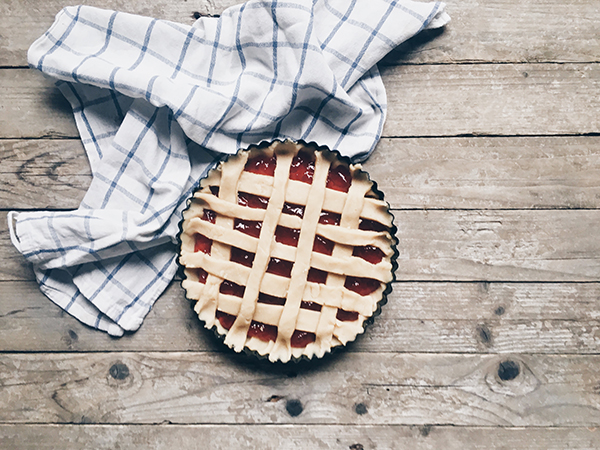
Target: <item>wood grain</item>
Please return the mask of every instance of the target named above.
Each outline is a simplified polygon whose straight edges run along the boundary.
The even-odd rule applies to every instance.
[[[124,353],[28,354],[0,355],[1,404],[0,421],[7,423],[160,423],[164,421],[185,424],[308,424],[415,425],[438,424],[498,426],[598,426],[600,422],[597,371],[599,356],[406,354],[372,353],[351,353],[306,365],[278,366],[268,362],[257,364],[253,358],[237,357],[234,365],[227,354],[199,353]],[[515,368],[508,378],[504,369],[508,364]]]
[[[390,137],[413,137],[474,135],[539,135],[596,133],[600,131],[600,117],[597,113],[600,106],[600,63],[586,64],[515,64],[409,65],[385,68],[382,73],[388,96],[388,115],[383,135]],[[70,108],[50,81],[43,78],[41,74],[29,69],[0,70],[0,105],[0,127],[4,138],[74,137],[78,136]]]
[[[438,138],[386,138],[381,140],[375,152],[363,166],[385,194],[386,199],[394,209],[416,208],[423,209],[519,209],[540,208],[545,209],[600,208],[600,137],[556,137]],[[0,208],[65,209],[77,208],[91,180],[89,165],[79,139],[54,139],[14,140],[0,140],[0,158],[3,162],[0,168]]]
[[[600,283],[427,283],[409,282],[396,284],[382,313],[358,340],[347,348],[346,352],[426,352],[509,353],[585,354],[600,352]],[[157,302],[138,331],[117,340],[83,325],[42,296],[35,282],[0,282],[0,351],[36,352],[123,351],[229,351],[201,325],[178,283],[174,282]]]
[[[39,140],[0,140],[0,159],[2,163],[0,170],[0,208],[7,209],[74,209],[78,207],[91,181],[91,176],[89,164],[80,140],[72,139],[67,140],[61,139],[55,140],[41,139]]]
[[[388,96],[388,117],[384,129],[384,136],[443,136],[467,134],[480,135],[536,135],[597,133],[600,129],[600,116],[596,113],[600,106],[600,64],[463,64],[457,65],[434,65],[404,66],[385,68],[382,73]]]
[[[527,450],[562,450],[566,448],[577,450],[590,450],[600,447],[600,434],[597,429],[580,427],[556,428],[517,428],[436,426],[432,425],[414,426],[390,425],[386,426],[368,425],[237,425],[233,427],[217,425],[44,425],[4,424],[0,426],[0,447],[15,450],[30,450],[53,449],[58,445],[65,450],[82,450],[92,448],[99,450],[113,450],[117,448],[151,448],[155,450],[197,449],[198,442],[210,442],[212,449],[253,448],[283,450],[309,449],[362,450],[380,449],[449,450],[480,449],[489,450],[516,448]]]
[[[453,19],[442,33],[436,32],[424,33],[402,46],[386,59],[385,63],[409,62],[421,64],[425,63],[488,62],[542,62],[546,61],[575,62],[600,61],[600,51],[595,44],[599,37],[597,23],[597,5],[594,0],[540,0],[533,2],[520,2],[516,0],[468,1],[447,0],[447,10]],[[72,4],[65,0],[51,0],[40,2],[33,0],[5,0],[0,5],[0,12],[4,18],[1,30],[3,41],[0,51],[0,66],[26,66],[26,52],[30,44],[45,32],[52,23],[55,15],[62,7]],[[143,0],[88,0],[86,4],[190,24],[194,21],[193,12],[219,14],[227,7],[240,2],[234,0],[198,0],[192,3],[161,0],[150,2]]]

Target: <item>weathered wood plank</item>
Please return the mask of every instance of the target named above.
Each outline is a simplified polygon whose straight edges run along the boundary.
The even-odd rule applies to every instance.
[[[600,208],[600,136],[582,137],[517,137],[479,138],[386,138],[381,141],[377,149],[364,166],[385,194],[392,208],[455,209]],[[0,208],[65,209],[77,208],[91,180],[89,165],[79,139],[37,139],[33,140],[0,140],[0,174]]]
[[[247,448],[285,450],[309,449],[366,450],[374,449],[455,450],[474,449],[491,450],[513,448],[528,450],[562,450],[566,448],[579,450],[600,448],[600,433],[595,429],[580,427],[554,428],[459,427],[426,425],[422,426],[333,425],[238,425],[234,427],[219,425],[57,425],[2,424],[0,428],[0,447],[14,450],[35,450],[60,448],[64,450],[82,450],[92,448],[99,450],[113,450],[117,448],[151,448],[155,450],[198,449],[198,442],[210,442],[210,448],[228,450],[234,448],[242,449]]]
[[[241,357],[232,365],[228,355],[200,353],[152,353],[0,354],[1,404],[0,421],[8,423],[160,423],[164,421],[185,424],[229,424],[240,423],[271,424],[376,424],[415,425],[438,424],[516,426],[598,426],[600,422],[597,370],[600,360],[599,356],[486,355],[353,353],[310,364],[280,366]]]
[[[52,80],[44,78],[42,74],[37,71],[26,69],[5,70],[0,70],[0,123],[1,137],[53,137],[78,136],[77,130],[70,105],[55,86]]]
[[[502,280],[523,281],[597,281],[600,274],[600,241],[596,224],[600,218],[600,210],[488,211],[393,211],[398,229],[399,249],[397,280],[481,280],[498,281]]]
[[[382,72],[388,95],[388,117],[384,129],[384,136],[442,136],[466,134],[517,135],[597,133],[600,129],[600,118],[597,113],[600,106],[600,64],[493,64],[477,65],[467,65],[405,66],[385,68]]]
[[[600,284],[554,283],[411,283],[396,283],[387,304],[373,325],[346,350],[352,352],[388,351],[393,352],[543,353],[598,353],[600,349]],[[201,326],[177,282],[173,283],[156,304],[139,331],[119,339],[111,338],[104,333],[90,329],[65,313],[42,295],[34,282],[1,282],[0,287],[0,351],[207,351],[230,352]]]
[[[385,195],[392,208],[459,209],[598,208],[600,199],[600,138],[588,136],[584,137],[531,137],[404,139],[385,138],[380,141],[376,150],[364,165]]]
[[[600,64],[466,64],[462,65],[422,65],[385,68],[382,72],[388,95],[388,117],[384,130],[384,136],[452,136],[468,134],[515,135],[540,135],[596,133],[600,131],[600,118],[597,113],[600,106]],[[0,127],[3,138],[76,137],[77,133],[69,107],[53,85],[40,74],[28,69],[0,70],[0,106]]]
[[[421,210],[395,210],[395,223],[398,228],[399,249],[397,279],[403,281],[417,280],[433,281],[598,281],[600,277],[600,230],[597,225],[600,221],[600,210],[507,210],[503,211]],[[0,268],[0,280],[32,280],[31,272],[23,259],[9,241],[6,215],[2,214],[0,218],[0,257],[4,262]]]
[[[597,23],[597,4],[592,0],[539,0],[535,2],[520,2],[516,0],[496,0],[488,2],[447,0],[447,10],[452,17],[452,21],[441,34],[437,32],[424,34],[399,48],[386,62],[406,61],[414,63],[446,63],[471,61],[533,62],[550,61],[573,62],[600,61],[600,52],[596,44],[599,37]],[[42,2],[15,0],[6,0],[0,4],[0,13],[4,19],[1,32],[3,44],[0,48],[0,65],[9,66],[26,65],[26,52],[30,44],[45,32],[54,20],[54,16],[62,7],[72,4],[65,0],[51,0]],[[143,0],[124,1],[116,0],[89,0],[86,4],[191,24],[194,12],[218,14],[227,7],[240,2],[236,0],[200,0],[192,3],[161,0],[150,2]]]
[[[42,140],[0,140],[0,159],[2,163],[0,170],[0,208],[9,209],[76,209],[89,186],[91,179],[89,164],[81,143],[78,139],[60,140]]]

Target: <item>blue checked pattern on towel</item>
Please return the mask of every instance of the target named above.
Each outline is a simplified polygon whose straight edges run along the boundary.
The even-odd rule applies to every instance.
[[[394,47],[424,29],[443,26],[449,20],[442,3],[419,3],[406,0],[292,0],[288,1],[251,1],[228,9],[218,18],[201,18],[191,26],[151,18],[83,6],[64,8],[48,31],[30,47],[29,65],[56,79],[59,88],[71,104],[93,174],[91,185],[78,210],[67,212],[10,212],[9,223],[12,242],[32,265],[42,291],[59,306],[83,322],[117,336],[136,329],[176,273],[176,237],[183,208],[196,183],[221,156],[262,140],[288,138],[319,142],[358,160],[368,157],[381,135],[386,109],[385,91],[376,63]]]

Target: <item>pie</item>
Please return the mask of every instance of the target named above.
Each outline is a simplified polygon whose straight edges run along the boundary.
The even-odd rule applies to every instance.
[[[386,300],[394,275],[396,253],[393,220],[383,196],[361,168],[324,147],[294,141],[276,141],[240,151],[219,164],[201,180],[184,213],[181,225],[179,262],[184,269],[183,287],[189,300],[196,302],[194,309],[207,328],[215,330],[234,351],[250,350],[266,357],[273,362],[318,357],[356,338]]]

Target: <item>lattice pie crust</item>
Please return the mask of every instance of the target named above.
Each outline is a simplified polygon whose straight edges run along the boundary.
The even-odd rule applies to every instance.
[[[209,173],[191,199],[182,223],[180,263],[184,268],[185,278],[182,284],[189,299],[196,301],[195,310],[208,329],[215,328],[228,346],[239,352],[245,348],[268,356],[269,360],[286,362],[293,358],[322,356],[333,348],[353,340],[364,330],[365,321],[374,315],[385,298],[393,277],[394,242],[392,218],[387,206],[360,165],[352,165],[326,149],[303,143],[275,141],[267,146],[253,147],[228,158]]]

